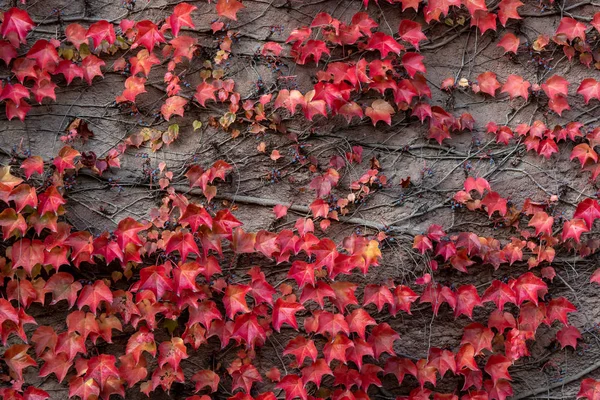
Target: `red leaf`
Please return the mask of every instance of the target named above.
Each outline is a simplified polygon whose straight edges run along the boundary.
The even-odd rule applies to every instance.
[[[585,41],[586,24],[579,22],[573,18],[569,17],[563,17],[560,22],[556,32],[557,35],[564,34],[569,41],[579,38],[583,41]]]
[[[576,157],[580,162],[583,169],[588,160],[592,160],[594,164],[598,162],[598,155],[593,148],[586,143],[581,143],[573,148],[570,157],[571,161]]]
[[[165,39],[159,29],[157,25],[152,22],[148,20],[144,20],[136,23],[135,28],[137,29],[137,33],[136,38],[131,48],[134,49],[140,45],[144,46],[150,53],[152,51],[157,43],[164,43]]]
[[[15,7],[13,7],[3,13],[3,19],[2,24],[0,27],[0,32],[4,38],[8,38],[14,47],[17,48],[19,43],[26,43],[26,37],[28,33],[35,25],[26,11]]]
[[[283,355],[293,355],[296,359],[297,364],[301,365],[306,358],[312,359],[314,363],[317,358],[317,350],[315,346],[313,341],[307,339],[303,336],[297,336],[296,338],[292,339],[284,349]]]
[[[425,57],[419,54],[411,52],[406,52],[402,57],[402,64],[405,69],[410,77],[413,78],[417,72],[426,73],[426,68],[422,61]]]
[[[165,120],[169,121],[170,117],[174,114],[183,117],[184,113],[184,107],[189,101],[179,96],[173,96],[169,97],[161,107],[161,113],[165,119]]]
[[[369,325],[377,325],[375,319],[368,314],[363,308],[357,308],[350,313],[346,318],[349,328],[350,332],[357,333],[361,339],[365,339],[366,327]]]
[[[568,326],[568,322],[567,313],[577,312],[577,308],[565,298],[561,296],[562,297],[554,298],[547,304],[547,319],[550,325],[556,320],[560,321],[562,323],[566,326]]]
[[[561,345],[561,349],[563,349],[567,346],[571,346],[575,350],[577,346],[577,340],[582,338],[580,331],[576,327],[572,326],[566,326],[560,330],[557,334],[557,339]]]
[[[121,95],[116,97],[117,103],[122,103],[128,101],[135,103],[135,99],[137,95],[142,93],[146,93],[146,88],[145,86],[146,82],[146,78],[143,78],[135,76],[131,76],[125,80],[125,89]]]
[[[581,234],[588,231],[589,233],[590,229],[584,220],[579,218],[573,218],[575,219],[565,221],[563,227],[561,240],[564,242],[568,239],[571,238],[575,239],[577,243],[579,243]]]
[[[492,351],[492,340],[495,334],[488,328],[479,323],[472,323],[464,328],[462,340],[461,341],[461,345],[469,343],[468,344],[472,345],[474,350],[474,354],[477,355],[481,353],[485,349]]]
[[[4,353],[3,358],[7,365],[10,370],[12,376],[19,381],[23,380],[22,370],[30,366],[34,366],[37,367],[37,364],[34,359],[27,354],[27,350],[31,347],[24,344],[14,344],[7,349]]]
[[[552,235],[552,229],[554,218],[550,216],[545,212],[539,211],[534,214],[533,219],[532,217],[527,226],[536,228],[536,236],[539,236],[541,232],[548,235]]]
[[[285,394],[285,400],[292,400],[299,397],[302,400],[307,400],[308,397],[306,389],[302,379],[298,375],[290,374],[283,377],[276,387],[284,390]]]
[[[505,26],[509,19],[521,19],[518,13],[517,9],[524,5],[520,0],[502,0],[499,4],[498,18],[503,26]]]
[[[35,60],[38,67],[43,70],[52,70],[58,63],[60,59],[56,50],[56,47],[50,42],[44,39],[40,39],[33,45],[27,53],[27,58]]]
[[[272,323],[274,329],[278,332],[280,332],[281,327],[285,322],[297,330],[298,326],[295,314],[299,311],[305,309],[302,305],[296,302],[292,302],[284,301],[280,297],[275,303],[273,310],[273,314]]]
[[[520,44],[520,40],[512,33],[506,33],[500,40],[496,46],[504,48],[505,52],[505,53],[510,52],[516,54],[518,50],[518,48]]]
[[[543,297],[547,290],[547,285],[539,278],[534,275],[530,271],[518,277],[513,286],[516,295],[517,305],[520,306],[524,301],[528,300],[532,302],[537,306],[538,304],[538,297]]]
[[[579,203],[573,216],[575,218],[580,218],[584,220],[590,229],[593,225],[594,221],[600,217],[600,205],[595,199],[587,198]]]
[[[371,332],[368,339],[368,343],[372,345],[374,350],[375,358],[379,358],[383,353],[388,353],[394,356],[393,344],[395,341],[401,339],[397,332],[393,329],[386,323],[381,323],[375,326]]]
[[[382,59],[386,57],[391,52],[398,55],[403,49],[404,51],[404,47],[400,44],[392,37],[382,32],[375,32],[371,37],[369,41],[366,46],[366,50],[379,51]]]
[[[504,355],[499,354],[495,354],[490,356],[487,362],[485,367],[485,371],[490,375],[494,384],[496,384],[500,378],[501,379],[512,380],[508,372],[508,368],[512,365],[512,361]]]
[[[581,83],[576,93],[583,96],[586,104],[593,98],[600,99],[600,82],[599,82],[592,78],[585,78]]]
[[[417,51],[419,51],[419,42],[428,39],[422,31],[422,27],[421,24],[415,21],[403,19],[400,23],[399,28],[399,32],[400,37],[403,41],[407,42],[414,46]]]
[[[597,381],[591,378],[586,378],[581,381],[580,389],[577,395],[577,399],[582,398],[586,398],[589,400],[598,400],[600,397],[600,381]]]
[[[346,355],[348,350],[354,346],[354,343],[344,334],[337,334],[332,340],[328,340],[323,349],[323,353],[325,360],[328,364],[332,364],[333,360],[337,360],[346,365],[347,361]]]
[[[93,55],[88,55],[82,62],[81,66],[83,69],[83,76],[87,83],[91,86],[94,77],[98,76],[103,77],[100,67],[104,66],[105,62],[99,58]]]
[[[237,12],[246,7],[242,3],[236,0],[218,0],[216,7],[217,15],[225,17],[237,21]]]
[[[208,386],[211,390],[211,394],[217,391],[220,380],[219,376],[214,372],[210,370],[200,370],[193,375],[191,379],[196,383],[195,388],[195,392],[199,391]]]
[[[102,280],[98,280],[92,285],[86,285],[81,292],[78,299],[77,304],[78,308],[81,309],[86,305],[89,306],[90,310],[95,314],[99,305],[101,301],[105,301],[108,304],[112,304],[113,298],[112,293],[109,288]]]
[[[30,96],[29,91],[26,87],[20,84],[11,84],[9,83],[3,86],[2,90],[0,94],[0,101],[5,100],[9,100],[15,103],[15,104],[20,103],[22,99],[29,99]]]
[[[458,288],[456,296],[457,300],[455,312],[455,318],[463,314],[467,315],[472,320],[472,313],[474,306],[481,306],[481,300],[477,292],[477,289],[472,285],[463,285]]]
[[[386,101],[382,99],[377,99],[370,106],[366,108],[365,113],[367,117],[371,118],[374,127],[378,121],[383,121],[389,125],[391,125],[391,117],[395,112],[394,108]]]
[[[179,3],[173,10],[173,12],[168,18],[169,23],[173,36],[176,37],[179,35],[180,28],[183,26],[194,28],[195,26],[191,18],[191,13],[198,8],[187,3]]]
[[[530,82],[524,80],[521,76],[515,75],[510,75],[507,80],[502,87],[501,93],[508,93],[511,100],[518,96],[522,97],[527,101],[529,94],[529,89],[531,86]]]
[[[478,26],[479,30],[482,35],[488,30],[496,31],[497,27],[496,18],[497,20],[497,14],[489,12],[480,10],[476,10],[471,20],[471,26]]]
[[[497,192],[490,191],[482,200],[481,204],[486,207],[489,217],[491,217],[494,212],[498,211],[501,216],[505,216],[507,212],[507,199],[502,198]]]
[[[159,351],[158,363],[161,368],[166,364],[168,364],[174,369],[180,368],[179,367],[182,359],[186,359],[190,356],[187,355],[186,347],[181,337],[174,337],[169,341],[164,341],[160,344],[158,349]]]
[[[481,74],[477,77],[477,81],[479,85],[481,91],[488,94],[493,97],[495,96],[495,91],[501,86],[496,78],[496,74],[490,71]]]
[[[313,382],[317,387],[321,386],[322,377],[326,375],[333,375],[332,371],[327,363],[324,359],[319,359],[311,365],[305,367],[301,369],[303,385],[305,385],[309,382]]]
[[[101,43],[105,39],[110,45],[116,40],[116,36],[114,31],[113,24],[105,20],[100,21],[96,22],[89,27],[86,34],[86,38],[91,38],[92,42],[93,48],[97,48]]]
[[[569,83],[566,79],[562,77],[557,75],[553,75],[552,77],[548,79],[545,83],[541,85],[542,88],[548,97],[548,98],[553,99],[559,95],[568,96],[568,87]]]

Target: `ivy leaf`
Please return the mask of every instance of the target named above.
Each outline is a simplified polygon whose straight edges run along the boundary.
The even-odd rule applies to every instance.
[[[372,345],[374,350],[375,358],[379,358],[383,353],[388,353],[394,355],[393,345],[394,341],[401,339],[397,332],[393,329],[386,323],[380,323],[374,327],[372,331],[368,338],[368,343]]]
[[[515,54],[517,53],[520,42],[519,38],[517,37],[512,33],[506,33],[500,40],[497,45],[497,47],[501,47],[506,51],[503,53],[511,52]]]
[[[365,339],[366,327],[369,325],[378,325],[374,318],[370,315],[362,308],[357,308],[350,313],[346,318],[350,332],[357,333],[361,339]]]
[[[4,353],[3,358],[7,365],[10,370],[12,376],[18,381],[23,381],[22,370],[30,366],[34,366],[37,367],[37,364],[33,358],[27,354],[27,350],[31,347],[24,344],[14,344],[7,349]]]
[[[54,158],[53,163],[59,173],[61,174],[67,169],[75,169],[75,159],[81,155],[78,151],[69,146],[64,146],[58,153],[57,157]]]
[[[394,108],[386,101],[382,99],[376,99],[370,106],[366,108],[365,113],[367,117],[371,118],[374,127],[378,121],[383,121],[391,126],[391,117],[395,112]]]
[[[519,0],[502,0],[499,4],[498,18],[503,26],[505,26],[509,19],[523,19],[519,15],[518,8],[525,4]]]
[[[541,85],[542,88],[548,97],[549,99],[553,99],[560,95],[567,96],[568,94],[568,87],[569,83],[566,79],[562,77],[557,75],[553,75],[552,77],[548,79],[545,83]]]
[[[276,387],[285,391],[285,400],[292,400],[296,398],[300,398],[302,400],[307,400],[308,398],[307,392],[304,384],[302,379],[298,375],[292,374],[288,374],[281,379],[281,381],[277,383]]]
[[[496,74],[490,71],[488,71],[481,74],[477,77],[477,81],[479,85],[480,91],[488,94],[493,97],[495,97],[495,91],[500,88],[500,84],[496,78]]]
[[[242,366],[231,374],[233,379],[232,392],[239,388],[243,388],[246,393],[250,393],[252,385],[256,382],[262,382],[262,378],[260,374],[256,368],[251,364],[242,365]]]
[[[217,15],[228,18],[237,21],[237,12],[246,7],[242,3],[236,0],[218,0],[216,7]]]
[[[487,362],[485,367],[485,371],[490,375],[494,384],[496,384],[500,378],[501,379],[512,380],[508,372],[508,368],[512,365],[512,360],[501,354],[495,354],[490,356]]]
[[[19,43],[26,43],[26,38],[28,33],[35,25],[27,12],[27,11],[14,7],[3,13],[3,19],[2,24],[0,27],[0,32],[4,38],[9,38],[14,48],[19,47]]]
[[[422,389],[427,381],[436,387],[436,373],[437,371],[435,367],[428,363],[428,360],[424,359],[421,359],[416,362],[416,373],[417,371],[416,377]]]
[[[92,42],[93,48],[98,48],[104,39],[109,44],[113,44],[116,39],[113,24],[106,20],[102,20],[94,23],[89,27],[86,33],[86,39],[92,38]]]
[[[83,80],[83,69],[71,61],[69,60],[61,60],[53,73],[57,74],[62,73],[67,83],[69,86],[73,79],[77,77]]]
[[[77,298],[78,293],[82,286],[80,282],[74,280],[73,275],[63,272],[57,272],[49,278],[45,285],[44,289],[52,294],[52,299],[51,306],[61,300],[67,300],[69,304],[69,308],[73,307]]]
[[[376,305],[379,312],[381,312],[385,304],[394,305],[394,298],[391,292],[388,287],[383,285],[370,284],[365,286],[364,293],[363,305],[367,305],[372,303]]]
[[[417,72],[426,73],[426,68],[422,61],[425,57],[417,53],[411,52],[406,52],[402,57],[402,64],[405,69],[410,77],[413,78]]]
[[[384,372],[387,374],[392,374],[396,376],[399,385],[401,385],[403,381],[406,374],[417,376],[417,370],[416,366],[413,361],[407,358],[401,358],[393,356],[386,360],[384,368]]]
[[[517,97],[522,97],[527,101],[529,94],[529,89],[531,86],[530,82],[524,80],[521,76],[515,75],[510,75],[507,80],[502,87],[501,93],[508,93],[511,100]]]
[[[148,20],[144,20],[136,23],[135,26],[137,33],[136,38],[131,48],[134,49],[140,45],[144,46],[150,53],[153,50],[157,43],[165,43],[165,39],[163,35],[160,31],[157,25],[152,22]]]
[[[575,350],[577,346],[577,340],[583,338],[578,328],[571,326],[566,326],[559,331],[558,331],[556,336],[561,346],[561,349],[563,349],[567,346],[571,346]]]
[[[528,226],[531,227],[535,227],[536,231],[536,236],[539,236],[541,232],[548,235],[552,235],[552,227],[554,222],[554,218],[550,216],[545,212],[539,211],[534,214],[533,218],[529,221]]]
[[[333,360],[337,360],[345,365],[347,363],[347,359],[346,355],[348,350],[354,346],[354,343],[344,334],[338,333],[332,340],[328,340],[323,349],[323,353],[325,360],[327,364],[331,364]]]
[[[160,344],[158,350],[159,350],[158,365],[162,368],[164,364],[168,364],[174,369],[180,368],[179,367],[182,359],[187,359],[188,357],[185,345],[182,338],[178,337],[174,337],[169,341],[164,341]]]
[[[210,370],[200,370],[193,375],[191,379],[196,383],[195,388],[195,392],[199,391],[206,387],[210,388],[212,394],[218,390],[218,385],[220,381],[219,377],[214,371]]]
[[[101,354],[91,358],[87,363],[87,369],[85,377],[87,379],[94,379],[99,385],[102,390],[107,384],[110,378],[120,378],[120,374],[115,365],[116,363],[116,359],[113,355],[105,354]]]
[[[140,73],[141,73],[147,77],[150,73],[152,66],[160,63],[160,60],[154,54],[144,48],[139,50],[136,56],[129,59],[129,61],[131,64],[131,78]],[[127,80],[125,85],[127,88]]]
[[[285,322],[297,330],[298,326],[295,314],[299,311],[305,309],[302,305],[296,302],[285,301],[281,298],[278,298],[274,305],[273,312],[272,324],[274,329],[278,332],[280,332],[281,327]]]
[[[304,385],[307,385],[308,382],[312,382],[319,388],[321,385],[322,377],[326,375],[333,375],[333,374],[329,366],[325,360],[320,358],[312,364],[301,369],[302,379]]]
[[[0,101],[5,100],[10,100],[16,104],[20,104],[22,99],[29,99],[30,95],[29,90],[24,86],[20,84],[12,84],[8,83],[2,87],[2,91],[0,93]]]
[[[94,78],[97,76],[103,77],[100,67],[104,66],[105,62],[99,58],[93,55],[89,55],[82,61],[81,66],[83,69],[83,76],[87,83],[91,85]]]
[[[404,41],[409,43],[414,46],[417,51],[419,51],[419,42],[428,39],[422,31],[422,27],[421,24],[415,21],[403,19],[400,23],[399,28],[399,32],[400,38]]]
[[[494,334],[491,329],[488,328],[479,323],[472,323],[464,328],[463,332],[463,336],[461,341],[461,345],[468,344],[472,345],[474,353],[474,355],[478,355],[485,349],[492,351],[492,339],[494,338]]]
[[[583,96],[586,104],[588,104],[590,100],[594,98],[596,99],[600,99],[600,82],[599,82],[592,78],[585,78],[581,83],[577,90],[577,94],[579,94]]]
[[[472,320],[472,316],[473,308],[477,306],[481,306],[481,300],[477,292],[477,289],[472,285],[463,285],[458,288],[456,295],[456,306],[454,314],[455,318],[463,314],[467,315]]]
[[[36,41],[27,53],[26,57],[35,61],[38,67],[43,70],[53,70],[56,65],[58,64],[60,59],[56,50],[56,47],[50,42],[44,39],[39,39],[41,40]]]
[[[569,41],[573,41],[575,38],[579,38],[584,42],[586,37],[585,32],[587,28],[585,24],[578,21],[573,18],[569,17],[563,17],[560,22],[555,34],[559,35],[562,34],[566,36]]]
[[[586,143],[581,143],[573,148],[570,157],[572,161],[575,157],[580,161],[582,169],[587,164],[588,160],[592,160],[594,164],[598,162],[598,155],[595,150]]]
[[[121,95],[116,98],[117,103],[122,103],[128,101],[135,103],[135,99],[138,95],[142,93],[146,93],[146,78],[139,77],[135,76],[131,76],[125,80],[125,89]]]
[[[374,51],[376,50],[380,52],[382,59],[386,58],[389,53],[391,52],[398,55],[405,47],[398,43],[393,37],[386,34],[382,32],[375,32],[371,37],[368,42],[366,46],[366,50]]]
[[[24,238],[14,243],[11,251],[13,260],[12,268],[15,269],[21,267],[31,276],[33,268],[38,264],[44,264],[44,252],[45,248],[43,242],[34,239],[34,240]]]
[[[84,27],[77,23],[73,23],[66,26],[65,31],[65,35],[67,40],[73,44],[78,51],[81,45],[88,42],[87,31]]]
[[[587,227],[592,228],[593,224],[596,219],[600,218],[600,205],[595,199],[587,198],[579,203],[573,216],[575,218],[579,218],[583,219],[586,223]]]
[[[170,117],[174,114],[183,117],[184,113],[184,107],[189,102],[185,98],[178,96],[169,97],[161,107],[161,113],[165,119],[165,120],[169,121]]]
[[[308,358],[313,360],[313,362],[317,360],[317,350],[313,341],[303,336],[298,336],[290,341],[287,345],[284,350],[283,355],[292,355],[296,358],[296,363],[299,365],[303,364],[304,360]]]
[[[562,323],[566,326],[569,326],[568,322],[567,313],[577,312],[577,308],[570,302],[566,298],[562,297],[554,298],[547,304],[547,319],[550,325],[556,320],[560,321]]]
[[[228,285],[223,298],[223,302],[225,306],[227,317],[231,319],[239,312],[243,313],[247,313],[251,310],[248,307],[245,297],[250,291],[252,287],[245,285]]]
[[[587,224],[583,219],[577,218],[573,218],[575,219],[565,221],[562,231],[562,235],[561,239],[564,243],[568,238],[573,238],[578,244],[580,241],[580,237],[582,233],[591,231]]]
[[[86,285],[81,292],[78,298],[77,305],[80,310],[86,305],[90,308],[91,311],[95,314],[99,305],[101,301],[105,301],[108,305],[112,304],[113,298],[112,293],[107,285],[101,280],[97,280],[93,285]]]
[[[471,26],[477,26],[479,30],[482,35],[488,30],[496,31],[497,27],[496,19],[497,21],[497,14],[481,10],[476,10],[471,20]]]
[[[597,381],[591,378],[586,378],[581,381],[580,389],[577,395],[577,399],[582,398],[586,398],[589,400],[597,400],[600,396],[600,381]]]
[[[489,217],[491,217],[496,210],[501,216],[505,216],[507,212],[507,199],[502,198],[497,192],[490,191],[482,200],[481,204],[486,207]]]
[[[532,272],[528,272],[518,277],[514,284],[513,288],[516,295],[517,305],[520,306],[524,301],[528,300],[537,306],[538,304],[538,297],[543,297],[547,290],[547,285],[543,280],[537,277]]]
[[[175,6],[172,14],[168,18],[168,20],[173,36],[176,37],[179,35],[180,28],[183,26],[189,27],[193,29],[195,26],[191,18],[191,13],[198,8],[187,3],[180,3]]]
[[[39,376],[44,377],[52,373],[56,375],[59,383],[63,381],[68,372],[72,365],[72,360],[70,360],[67,354],[62,352],[55,354],[51,351],[45,353],[40,357],[46,362],[41,367],[39,371]]]

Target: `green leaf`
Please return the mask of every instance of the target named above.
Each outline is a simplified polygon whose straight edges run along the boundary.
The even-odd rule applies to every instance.
[[[193,121],[193,130],[195,131],[201,128],[202,126],[202,122],[197,120]]]

